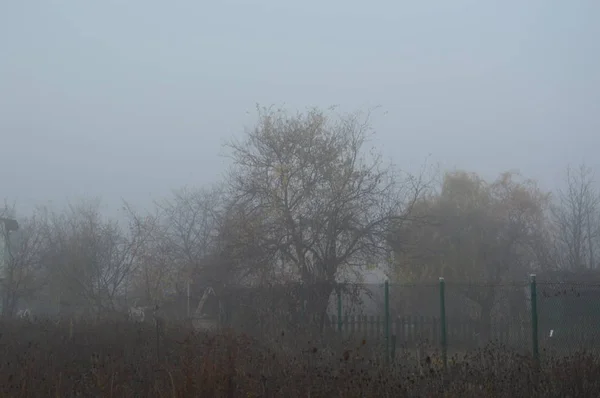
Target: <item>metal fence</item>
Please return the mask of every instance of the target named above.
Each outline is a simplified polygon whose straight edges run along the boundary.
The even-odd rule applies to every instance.
[[[426,346],[440,350],[447,355],[482,348],[492,341],[521,352],[538,356],[541,351],[553,350],[566,353],[579,349],[594,350],[600,347],[600,285],[538,282],[533,275],[529,282],[506,284],[466,284],[446,283],[441,277],[439,283],[427,285],[379,284],[361,284],[313,285],[293,284],[256,288],[231,288],[218,290],[206,315],[217,319],[221,325],[260,337],[275,336],[285,333],[292,336],[325,335],[340,341],[363,340],[376,343],[389,355],[402,347]],[[192,313],[199,298],[195,295],[188,299]]]
[[[540,349],[556,351],[563,353],[571,353],[580,350],[597,350],[600,346],[600,284],[564,282],[560,283],[539,283],[537,287],[537,310],[539,341]]]

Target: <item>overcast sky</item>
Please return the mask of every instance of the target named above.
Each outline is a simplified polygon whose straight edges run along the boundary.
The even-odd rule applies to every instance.
[[[416,170],[428,157],[446,167],[479,171],[489,178],[506,169],[517,169],[551,188],[567,164],[585,161],[600,172],[600,1],[529,0],[525,1],[376,1],[336,0],[190,1],[108,0],[96,1],[4,0],[0,4],[0,197],[16,202],[21,212],[28,212],[35,204],[64,203],[67,198],[101,195],[109,211],[116,209],[122,197],[141,207],[183,185],[201,185],[218,180],[227,162],[220,155],[222,142],[254,124],[256,103],[283,105],[292,110],[313,106],[339,105],[344,111],[379,106],[373,120],[378,146],[401,167]]]

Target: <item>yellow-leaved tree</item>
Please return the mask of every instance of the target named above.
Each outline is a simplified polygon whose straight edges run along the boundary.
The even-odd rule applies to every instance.
[[[489,336],[493,313],[503,312],[509,318],[509,308],[499,309],[501,302],[508,301],[506,297],[502,297],[500,285],[512,284],[516,281],[525,282],[528,272],[544,266],[543,261],[547,246],[547,211],[549,203],[549,195],[541,191],[534,181],[522,178],[518,174],[509,172],[502,174],[491,184],[476,174],[462,171],[446,173],[439,189],[422,198],[413,208],[413,213],[428,221],[414,224],[405,223],[390,235],[390,243],[396,253],[393,268],[393,275],[402,282],[433,283],[443,276],[453,291],[460,290],[462,296],[476,308],[473,312],[480,322],[482,336]]]

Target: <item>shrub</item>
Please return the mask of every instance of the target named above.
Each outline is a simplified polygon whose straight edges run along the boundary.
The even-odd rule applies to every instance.
[[[37,397],[41,396],[174,397],[402,397],[591,397],[600,396],[600,358],[584,351],[567,357],[556,357],[546,354],[538,365],[530,358],[493,344],[480,351],[449,358],[448,368],[444,371],[439,353],[431,351],[419,359],[407,350],[399,352],[392,364],[373,354],[372,346],[365,341],[330,344],[305,342],[300,344],[283,333],[278,340],[268,342],[256,340],[229,330],[223,330],[218,333],[195,333],[183,325],[171,325],[164,330],[157,330],[153,325],[118,322],[88,323],[76,324],[71,332],[68,327],[48,322],[35,323],[13,321],[0,323],[0,343],[3,355],[0,365],[0,393],[4,396]]]

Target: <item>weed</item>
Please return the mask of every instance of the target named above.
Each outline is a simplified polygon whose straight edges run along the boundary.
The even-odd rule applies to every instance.
[[[113,397],[309,397],[593,397],[600,396],[600,357],[584,351],[561,358],[545,353],[539,365],[527,356],[519,354],[495,343],[478,351],[451,357],[445,370],[439,353],[432,349],[415,354],[408,350],[399,350],[394,361],[389,363],[373,353],[373,346],[366,341],[329,343],[310,341],[300,344],[284,340],[285,332],[275,340],[259,340],[228,330],[212,333],[196,333],[181,325],[171,325],[158,337],[153,326],[120,322],[80,323],[71,328],[49,322],[31,323],[13,321],[0,323],[0,344],[3,355],[0,361],[0,395],[27,397],[49,396],[72,397],[82,396]]]

